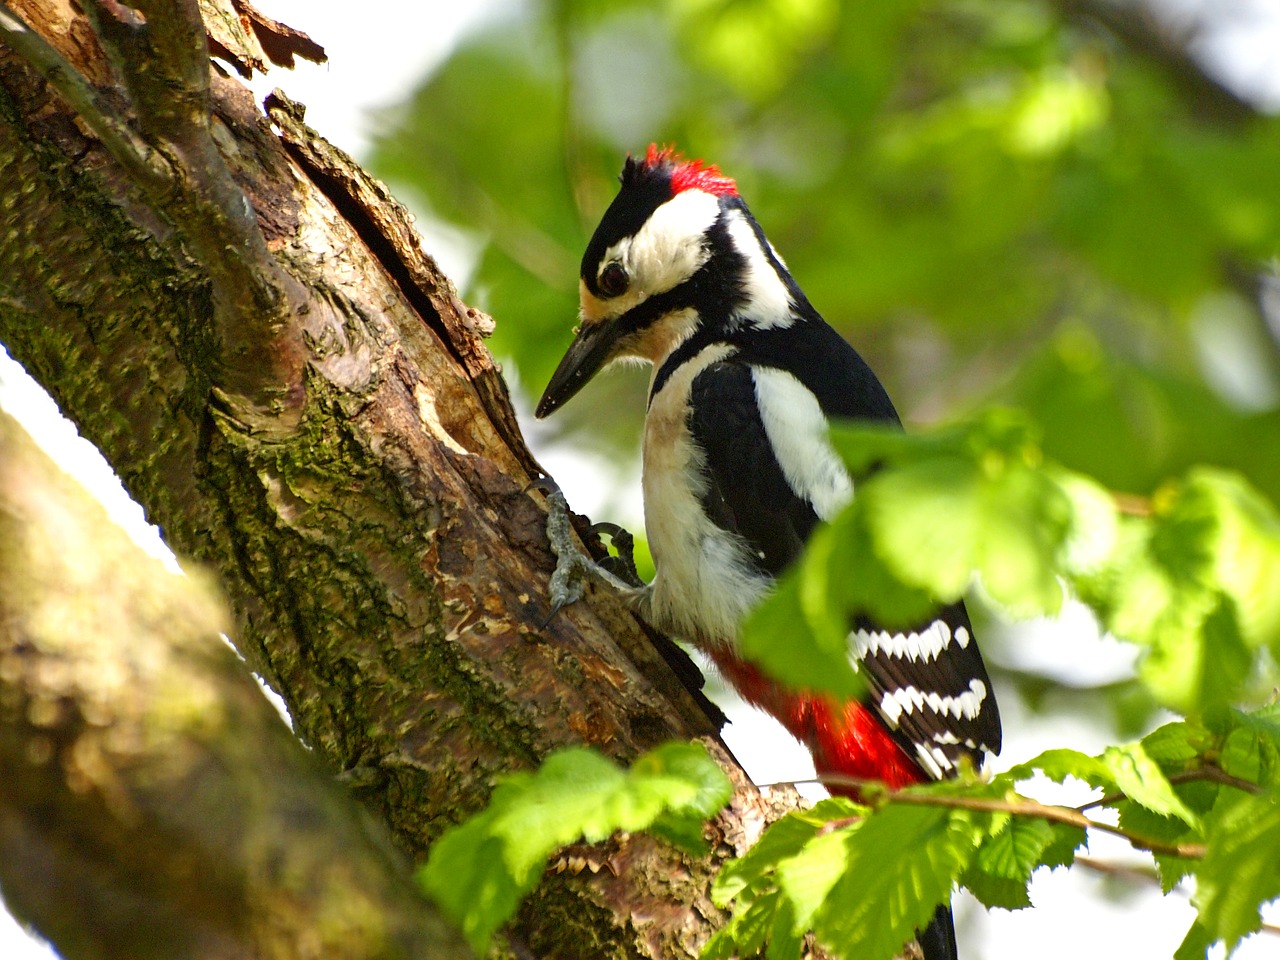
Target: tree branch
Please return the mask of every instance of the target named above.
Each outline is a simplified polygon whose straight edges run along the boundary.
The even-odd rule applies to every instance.
[[[6,4],[0,2],[0,40],[24,58],[63,98],[77,113],[89,129],[138,183],[150,192],[163,193],[170,190],[175,180],[174,171],[163,154],[153,148],[129,126],[128,122],[89,84],[78,70],[69,63],[47,42],[12,12]]]
[[[1232,787],[1255,795],[1261,792],[1261,788],[1255,783],[1232,775],[1212,763],[1192,770],[1170,775],[1167,779],[1173,785],[1192,782],[1211,782]],[[1098,807],[1110,805],[1128,799],[1123,793],[1110,793],[1075,808],[1081,812]]]
[[[1187,843],[1171,843],[1143,836],[1114,825],[1091,819],[1075,808],[1046,804],[1019,796],[1014,800],[912,792],[911,788],[888,790],[878,781],[843,777],[827,776],[819,778],[820,783],[855,788],[874,795],[876,804],[897,804],[971,810],[981,812],[998,812],[1050,821],[1086,829],[1092,829],[1110,833],[1125,839],[1134,847],[1156,854],[1202,860],[1206,850],[1205,844]],[[838,827],[842,821],[835,821],[833,826]]]
[[[702,699],[681,683],[619,598],[597,591],[544,628],[550,557],[541,497],[527,488],[536,471],[482,334],[485,321],[462,305],[380,185],[277,108],[274,129],[237,80],[211,77],[215,135],[271,249],[307,289],[306,310],[290,320],[308,348],[305,412],[297,431],[266,435],[210,399],[210,341],[217,329],[202,252],[185,235],[192,226],[143,196],[15,53],[2,49],[0,65],[0,339],[107,457],[175,551],[216,571],[237,620],[236,642],[250,665],[286,699],[298,736],[392,832],[398,847],[421,858],[434,836],[484,803],[496,778],[568,744],[590,744],[621,763],[670,738],[702,738],[730,768]],[[617,872],[548,875],[512,926],[532,955],[628,959],[695,956],[723,918],[708,894],[715,869],[796,802],[789,790],[761,797],[737,770],[735,802],[711,825],[711,855],[693,859],[644,834],[615,839],[609,857]],[[85,22],[67,4],[38,8],[71,21],[29,21],[96,85],[111,76]]]
[[[1201,64],[1188,52],[1187,38],[1177,36],[1161,22],[1154,11],[1132,2],[1119,3],[1114,0],[1053,0],[1064,15],[1071,19],[1096,22],[1122,42],[1132,51],[1161,70],[1194,110],[1207,118],[1234,123],[1256,117],[1258,113],[1254,105],[1205,71]]]
[[[89,496],[58,469],[8,416],[0,412],[0,770],[0,886],[15,913],[41,930],[67,958],[272,957],[469,957],[464,942],[415,891],[407,861],[292,736],[223,640],[229,618],[202,575],[174,575],[131,543]]]

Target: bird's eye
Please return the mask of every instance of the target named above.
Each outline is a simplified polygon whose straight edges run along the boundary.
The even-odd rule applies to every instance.
[[[607,264],[601,272],[598,281],[599,288],[607,297],[615,297],[625,293],[629,285],[629,277],[626,270],[620,263],[614,261]]]

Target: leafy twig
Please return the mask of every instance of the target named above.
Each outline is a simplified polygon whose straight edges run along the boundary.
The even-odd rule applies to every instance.
[[[902,790],[888,790],[879,781],[833,776],[818,778],[823,784],[858,788],[875,797],[875,804],[900,804],[943,807],[984,812],[997,812],[1046,820],[1086,829],[1104,831],[1123,838],[1136,848],[1156,854],[1192,859],[1202,859],[1206,851],[1205,845],[1197,843],[1171,843],[1139,835],[1120,827],[1090,818],[1074,808],[1046,804],[1016,795],[1017,799],[1000,799],[914,792],[909,788]]]
[[[1232,775],[1213,764],[1169,776],[1168,781],[1174,785],[1193,782],[1211,782],[1232,787],[1255,795],[1261,792],[1261,788],[1252,782]],[[1093,808],[1112,805],[1128,798],[1122,793],[1110,793],[1074,808],[1082,812]]]

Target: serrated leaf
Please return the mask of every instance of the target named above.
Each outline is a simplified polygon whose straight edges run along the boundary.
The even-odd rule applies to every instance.
[[[1209,948],[1213,945],[1215,939],[1198,920],[1193,922],[1183,940],[1174,953],[1174,960],[1207,960]]]
[[[763,669],[771,676],[796,689],[822,690],[844,698],[855,698],[864,688],[849,660],[847,640],[837,649],[826,643],[811,629],[802,604],[801,571],[793,570],[781,579],[769,596],[754,609],[740,629],[739,646],[742,656]]]
[[[744,855],[726,863],[712,884],[712,898],[717,906],[724,907],[750,884],[754,883],[774,871],[782,861],[799,853],[821,828],[832,820],[845,819],[865,814],[866,808],[845,797],[831,797],[821,801],[808,810],[790,812],[769,826],[754,845]]]
[[[815,836],[801,851],[781,862],[776,870],[779,888],[790,904],[794,926],[793,932],[801,933],[812,926],[813,918],[849,866],[848,836],[861,830],[861,824],[853,828]]]
[[[1158,766],[1146,753],[1141,743],[1107,748],[1100,759],[1110,777],[1112,784],[1130,800],[1160,815],[1176,817],[1192,828],[1199,828],[1199,818],[1187,807]]]
[[[1175,770],[1183,768],[1207,749],[1210,744],[1210,736],[1207,730],[1199,724],[1183,721],[1176,721],[1163,725],[1142,738],[1141,743],[1148,756],[1165,770]]]
[[[963,878],[964,883],[985,905],[1013,910],[1031,906],[1027,888],[1032,873],[1038,864],[1041,852],[1054,838],[1052,825],[1048,821],[1014,816],[1001,829],[983,841]]]
[[[618,830],[652,829],[689,847],[701,844],[701,823],[729,801],[733,787],[701,745],[673,742],[650,751],[625,772],[591,750],[576,748],[553,753],[535,773],[513,775],[498,785],[487,809],[437,839],[418,877],[425,890],[455,919],[478,954],[484,952],[493,933],[513,914],[521,898],[536,885],[553,850],[577,839],[600,840]]]
[[[1069,776],[1101,789],[1112,785],[1111,776],[1099,759],[1072,749],[1060,748],[1046,751],[1029,761],[1016,765],[1006,772],[1006,776],[1015,782],[1031,779],[1039,772],[1056,783],[1063,783]]]
[[[1052,869],[1062,866],[1070,866],[1074,861],[1076,850],[1088,847],[1087,832],[1082,828],[1066,824],[1053,823],[1053,839],[1041,852],[1041,865]]]
[[[1275,854],[1280,848],[1280,794],[1273,790],[1261,794],[1241,797],[1209,824],[1207,854],[1196,869],[1197,887],[1193,900],[1198,910],[1198,921],[1209,935],[1224,942],[1230,952],[1243,937],[1258,929],[1261,923],[1260,906],[1280,896],[1280,858]]]
[[[1003,828],[983,841],[963,878],[963,884],[987,906],[1013,910],[1031,906],[1028,887],[1032,873],[1043,865],[1052,868],[1067,865],[1074,859],[1075,850],[1086,842],[1086,833],[1081,828],[1034,818],[1013,816]]]
[[[993,830],[1003,826],[1005,815],[976,814],[969,811],[891,803],[845,836],[848,864],[814,917],[814,930],[820,940],[842,955],[867,960],[890,960],[916,930],[928,923],[940,903],[949,900],[953,884],[970,864],[979,843]]]
[[[1280,704],[1272,703],[1256,711],[1249,712],[1234,710],[1227,711],[1228,724],[1220,728],[1225,742],[1217,761],[1227,773],[1261,785],[1276,785],[1280,780]]]

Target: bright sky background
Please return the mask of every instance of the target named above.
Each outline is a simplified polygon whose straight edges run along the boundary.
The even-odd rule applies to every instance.
[[[460,37],[487,18],[500,17],[510,0],[365,0],[356,11],[350,3],[333,0],[257,0],[264,13],[311,34],[328,52],[329,64],[275,72],[254,84],[261,96],[277,85],[307,106],[307,123],[359,158],[370,141],[370,109],[395,103],[452,50]],[[1083,869],[1038,874],[1031,889],[1037,910],[985,912],[968,899],[957,901],[963,960],[1073,960],[1084,952],[1092,960],[1170,958],[1194,916],[1185,894],[1162,898],[1152,889],[1118,883]],[[0,353],[0,406],[19,417],[55,457],[106,501],[113,516],[152,551],[164,548],[96,451],[59,417],[51,400],[6,356]],[[1245,10],[1241,27],[1217,41],[1212,51],[1228,76],[1266,88],[1273,103],[1280,102],[1280,0],[1211,0]],[[1060,676],[1074,664],[1090,663],[1100,675],[1076,679],[1093,683],[1121,676],[1131,662],[1131,649],[1098,637],[1087,614],[1078,611],[1064,622],[1044,627],[1020,647],[1020,663]],[[797,779],[813,774],[807,755],[770,720],[746,708],[738,708],[725,738],[759,783]],[[1001,768],[1031,756],[1052,743],[1095,753],[1106,744],[1106,729],[1081,716],[1026,717],[1013,696],[1000,701],[1007,731]],[[536,455],[555,474],[576,510],[596,515],[602,502],[620,502],[612,493],[617,475],[578,455],[539,447],[540,433],[525,409],[521,416]],[[29,937],[0,909],[0,959],[45,960],[56,955]],[[429,246],[449,274],[459,281],[470,267],[468,250],[423,220]],[[1280,957],[1280,938],[1263,936],[1246,943],[1235,955],[1242,960]],[[1103,837],[1094,841],[1091,854],[1100,859],[1125,860],[1124,842]],[[1169,0],[1187,11],[1202,9],[1208,0]],[[1044,792],[1042,798],[1078,803],[1088,794],[1061,798]],[[638,507],[630,517],[609,517],[637,525]],[[624,501],[639,505],[638,489]]]

